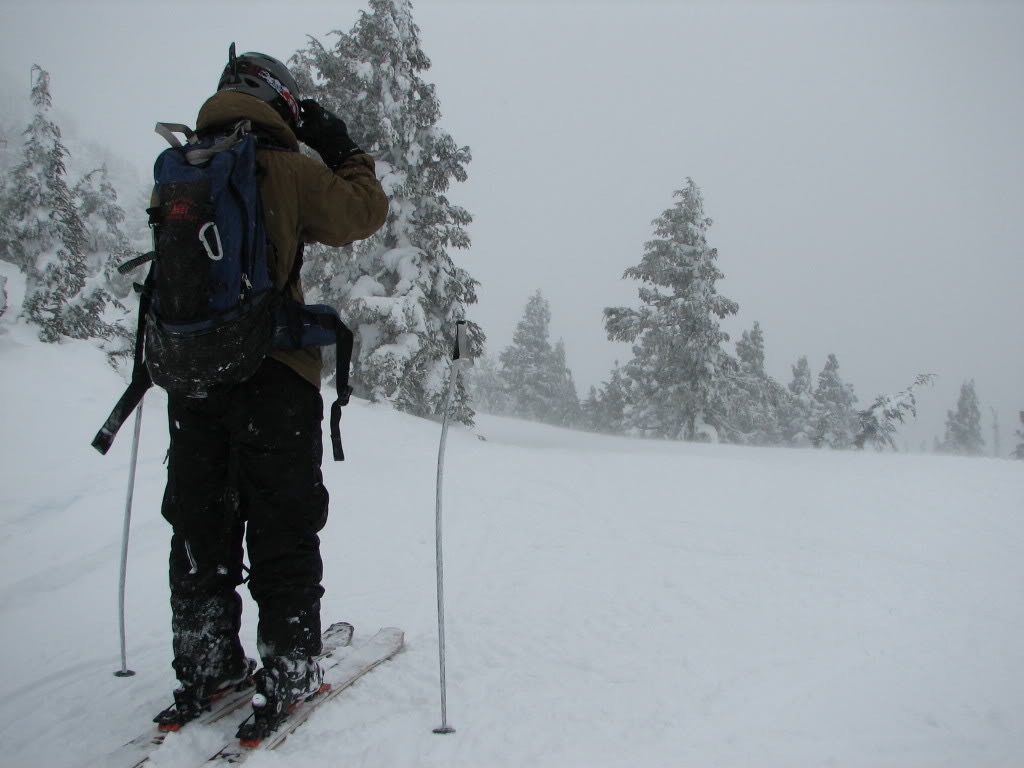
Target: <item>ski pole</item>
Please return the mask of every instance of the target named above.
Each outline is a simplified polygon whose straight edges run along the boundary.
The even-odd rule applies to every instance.
[[[120,637],[121,669],[114,673],[117,677],[127,677],[134,676],[135,672],[127,668],[126,651],[125,606],[126,577],[128,546],[131,515],[139,444],[140,440],[143,401],[140,401],[136,411],[133,442],[131,452],[126,506],[123,527],[120,567],[119,588],[119,629]]]
[[[439,449],[436,488],[436,554],[437,576],[438,627],[439,649],[441,711],[441,725],[432,731],[438,734],[454,733],[455,729],[447,723],[445,646],[443,580],[442,521],[442,496],[444,461],[450,412],[456,390],[458,375],[463,366],[472,365],[472,361],[466,357],[466,321],[458,321],[456,327],[456,343],[452,358],[449,385],[443,416],[441,437]]]

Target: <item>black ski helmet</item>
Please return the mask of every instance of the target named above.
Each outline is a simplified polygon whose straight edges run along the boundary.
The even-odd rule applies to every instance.
[[[249,52],[236,56],[234,42],[229,47],[229,61],[222,74],[216,91],[226,90],[247,93],[271,105],[291,127],[301,127],[298,85],[285,65],[276,59],[263,53]]]

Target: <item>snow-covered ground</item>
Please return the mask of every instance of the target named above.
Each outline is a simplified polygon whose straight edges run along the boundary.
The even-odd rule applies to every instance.
[[[440,723],[434,560],[434,491],[439,425],[355,401],[342,418],[348,461],[324,466],[333,506],[323,545],[326,563],[325,621],[349,620],[365,636],[387,624],[405,629],[408,648],[325,707],[276,753],[256,756],[250,766],[449,768],[665,766],[850,767],[1021,766],[1024,757],[1024,464],[999,460],[710,446],[608,438],[480,415],[477,430],[452,429],[447,449],[444,516],[448,659],[448,718],[458,733],[440,737],[430,731]],[[121,680],[117,626],[118,561],[131,437],[130,421],[106,458],[89,448],[90,440],[124,385],[89,344],[41,345],[25,329],[8,325],[0,331],[0,629],[0,765],[57,768],[91,763],[145,728],[173,689],[165,576],[169,530],[159,515],[166,436],[163,394],[155,390],[146,401],[131,538],[127,600],[128,662],[138,675]],[[168,738],[153,763],[164,768],[191,768],[212,746],[207,735],[187,732]],[[245,643],[254,651],[255,613],[246,593]]]

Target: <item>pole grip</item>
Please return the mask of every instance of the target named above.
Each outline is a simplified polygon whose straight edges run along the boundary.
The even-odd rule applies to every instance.
[[[452,360],[456,367],[470,367],[474,364],[469,350],[467,328],[467,323],[464,319],[456,322],[456,336],[455,343],[452,355]]]

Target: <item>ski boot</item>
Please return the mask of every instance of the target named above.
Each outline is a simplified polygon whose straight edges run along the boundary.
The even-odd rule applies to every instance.
[[[296,659],[279,656],[265,659],[263,668],[257,671],[254,677],[256,690],[252,700],[253,713],[239,728],[236,734],[242,747],[255,748],[284,722],[301,702],[310,700],[330,689],[330,684],[323,683],[323,669],[317,661],[312,659]]]
[[[256,662],[249,658],[244,658],[236,670],[216,679],[199,682],[194,682],[198,676],[189,673],[190,664],[186,661],[175,660],[174,666],[179,676],[180,686],[173,692],[174,704],[159,713],[154,719],[159,731],[167,733],[180,730],[185,724],[199,717],[202,713],[211,709],[212,704],[230,692],[239,691],[252,685]]]

